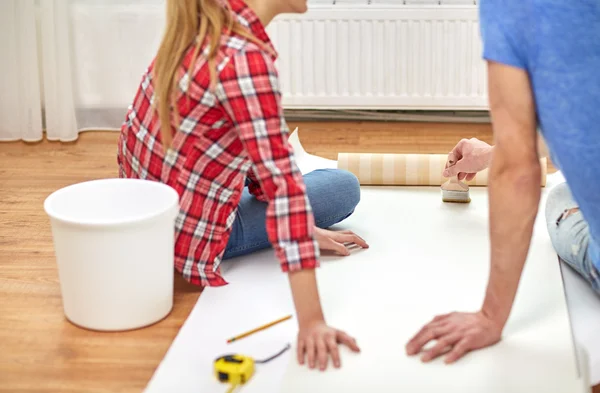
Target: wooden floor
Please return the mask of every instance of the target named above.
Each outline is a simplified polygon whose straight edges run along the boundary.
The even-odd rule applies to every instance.
[[[0,143],[0,392],[142,392],[147,383],[199,296],[201,291],[176,278],[174,311],[164,320],[148,328],[124,333],[97,333],[75,327],[64,319],[49,223],[43,209],[43,201],[52,191],[75,182],[116,176],[116,132],[85,132],[76,143],[68,144],[41,142],[36,144],[14,143]],[[289,126],[300,126],[300,137],[308,152],[332,158],[339,152],[398,152],[447,153],[461,137],[476,137],[491,142],[490,125],[474,125],[415,123],[302,123]],[[94,277],[82,277],[90,281]]]

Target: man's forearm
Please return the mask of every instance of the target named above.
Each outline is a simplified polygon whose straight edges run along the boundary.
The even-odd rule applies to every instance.
[[[491,262],[490,277],[482,311],[492,319],[498,322],[500,326],[504,326],[509,316],[520,279],[521,274],[528,252],[534,224],[540,198],[540,182],[541,170],[539,161],[532,157],[525,162],[517,163],[509,162],[508,155],[496,149],[494,158],[490,171],[489,194],[490,214]]]
[[[544,139],[540,133],[538,131],[537,138],[537,152],[540,159],[549,157],[549,151]],[[496,149],[494,145],[490,153],[489,161],[491,161],[493,154]]]
[[[539,158],[546,158],[549,156],[549,152],[546,144],[544,139],[540,133],[538,131],[537,136],[537,150]]]

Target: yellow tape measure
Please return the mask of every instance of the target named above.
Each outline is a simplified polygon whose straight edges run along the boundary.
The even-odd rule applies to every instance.
[[[236,354],[232,355],[226,355],[216,359],[214,365],[216,378],[221,382],[228,383],[235,385],[244,384],[253,376],[255,368],[255,362],[253,358],[243,355]]]
[[[276,358],[292,347],[288,343],[285,348],[276,354],[264,360],[255,360],[251,357],[238,354],[230,354],[219,357],[214,362],[214,374],[220,382],[232,384],[228,392],[232,392],[238,385],[242,385],[248,382],[254,374],[255,370],[255,364],[264,364]]]

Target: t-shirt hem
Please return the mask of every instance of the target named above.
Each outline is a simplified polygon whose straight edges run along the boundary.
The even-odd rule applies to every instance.
[[[522,63],[513,59],[508,59],[499,55],[489,54],[484,54],[482,58],[488,61],[494,62],[513,67],[520,69],[525,70],[526,68]]]

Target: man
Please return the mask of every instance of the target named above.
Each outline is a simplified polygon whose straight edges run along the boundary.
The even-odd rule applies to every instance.
[[[480,0],[480,20],[485,59],[488,67],[489,101],[495,140],[493,150],[475,142],[463,142],[454,153],[460,157],[470,154],[480,154],[472,168],[448,168],[448,174],[459,171],[461,178],[486,167],[490,157],[489,184],[491,256],[491,269],[485,298],[480,310],[474,313],[454,313],[437,316],[409,341],[406,347],[408,355],[416,355],[429,341],[436,340],[437,344],[420,356],[425,362],[446,354],[445,361],[450,364],[472,351],[498,343],[510,313],[528,251],[540,198],[539,180],[541,176],[536,131],[538,126],[547,143],[554,162],[560,166],[568,185],[557,186],[548,202],[547,211],[550,235],[560,257],[570,264],[588,280],[594,289],[600,293],[600,112],[600,5],[597,0]]]

